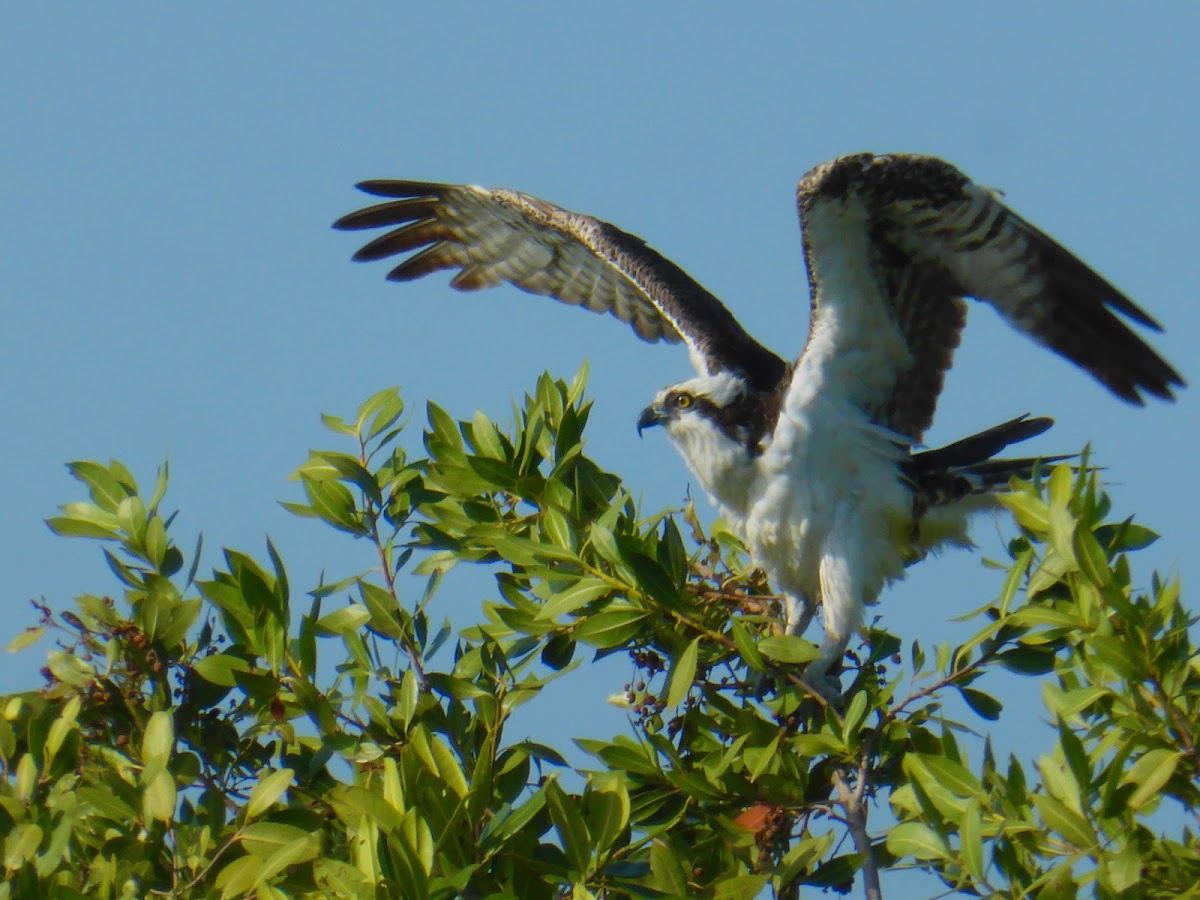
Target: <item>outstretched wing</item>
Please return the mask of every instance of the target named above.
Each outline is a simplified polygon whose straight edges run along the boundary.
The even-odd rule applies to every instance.
[[[1145,394],[1173,400],[1172,388],[1184,386],[1180,375],[1128,327],[1122,316],[1155,331],[1162,330],[1149,315],[1058,243],[1008,208],[993,191],[980,187],[946,162],[927,156],[857,154],[813,168],[799,183],[798,198],[813,297],[812,330],[806,355],[816,350],[815,363],[836,368],[840,357],[853,362],[851,393],[880,423],[918,440],[930,421],[964,323],[967,297],[990,303],[1012,325],[1082,368],[1124,400],[1141,405]]]
[[[473,290],[508,282],[526,291],[613,316],[630,325],[643,341],[685,341],[700,375],[733,370],[762,390],[772,389],[785,374],[786,363],[750,337],[719,300],[639,238],[609,224],[514,191],[410,181],[378,180],[361,182],[357,187],[370,194],[393,199],[340,218],[333,227],[346,230],[393,228],[355,253],[355,261],[375,260],[416,250],[388,274],[390,280],[407,281],[440,270],[459,270],[450,283],[459,290]]]

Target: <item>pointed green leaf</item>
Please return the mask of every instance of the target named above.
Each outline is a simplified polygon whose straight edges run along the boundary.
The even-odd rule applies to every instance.
[[[1048,828],[1058,833],[1066,841],[1081,850],[1087,851],[1095,846],[1097,838],[1088,821],[1055,798],[1041,794],[1031,796],[1034,804]]]
[[[820,656],[820,651],[812,642],[795,635],[776,635],[759,640],[757,647],[762,655],[777,662],[789,664],[799,664],[813,661]]]
[[[1136,811],[1156,797],[1174,773],[1177,765],[1183,755],[1181,751],[1173,751],[1162,747],[1145,753],[1138,760],[1122,778],[1122,782],[1136,785],[1135,791],[1128,799],[1128,806]]]
[[[677,659],[673,660],[667,680],[667,691],[666,702],[669,707],[676,707],[684,701],[691,689],[696,675],[699,646],[701,638],[696,638],[687,646]]]
[[[949,849],[943,837],[927,825],[919,822],[905,822],[896,826],[889,831],[886,843],[889,851],[896,856],[910,856],[920,860],[948,859],[950,855]]]
[[[959,827],[960,850],[964,866],[970,875],[978,881],[983,881],[985,877],[982,838],[981,809],[978,801],[972,800],[968,805]]]
[[[6,652],[15,653],[32,645],[38,641],[45,631],[45,627],[39,626],[34,627],[28,627],[9,642],[6,647]]]
[[[148,723],[143,737],[141,751],[142,761],[146,771],[152,775],[165,768],[169,761],[174,744],[174,732],[172,715],[166,711],[159,711],[152,714]]]
[[[164,770],[159,770],[145,787],[143,791],[143,815],[147,821],[154,821],[171,822],[174,816],[176,796],[176,789],[174,781],[170,773]]]
[[[245,818],[247,822],[265,813],[293,784],[295,780],[293,769],[285,768],[270,773],[263,777],[256,783],[247,800],[245,808]]]
[[[245,673],[251,671],[253,667],[250,662],[241,657],[226,653],[220,653],[201,658],[193,665],[193,670],[208,682],[223,687],[231,688],[236,684],[234,673],[239,672]]]
[[[566,589],[556,594],[539,609],[535,618],[542,621],[555,620],[558,616],[570,613],[610,593],[612,589],[608,583],[594,577],[584,577]]]
[[[593,776],[585,795],[587,829],[594,842],[597,853],[602,853],[611,847],[628,824],[630,812],[630,798],[623,779],[614,773]]]
[[[586,824],[576,799],[565,794],[555,779],[547,783],[547,805],[573,873],[581,874],[585,873],[589,870],[590,850],[590,840]]]
[[[336,610],[322,617],[314,623],[317,634],[328,635],[345,635],[357,632],[371,620],[370,610],[362,604],[351,603],[346,606]]]

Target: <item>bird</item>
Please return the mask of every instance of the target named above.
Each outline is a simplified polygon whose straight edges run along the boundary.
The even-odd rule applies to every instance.
[[[819,656],[807,665],[802,680],[825,699],[839,698],[839,669],[850,641],[887,585],[903,577],[908,564],[944,547],[971,546],[967,528],[973,513],[994,508],[1013,475],[1026,478],[1045,460],[996,458],[1005,448],[1045,432],[1053,420],[1024,414],[936,450],[922,446],[966,319],[969,299],[991,305],[1013,327],[1078,366],[1121,400],[1141,406],[1148,396],[1170,401],[1185,381],[1128,323],[1159,333],[1162,326],[1119,290],[1007,205],[1000,192],[977,184],[952,164],[929,155],[865,152],[842,156],[811,168],[798,182],[796,197],[810,292],[809,334],[799,356],[786,360],[750,336],[721,301],[643,240],[608,223],[513,190],[406,180],[363,180],[357,188],[384,201],[337,219],[337,230],[390,229],[355,252],[355,261],[373,261],[408,253],[386,276],[401,283],[443,270],[453,271],[450,287],[467,292],[504,283],[621,320],[643,341],[685,344],[697,376],[659,390],[637,419],[638,432],[660,426],[702,487],[729,519],[784,601],[783,633],[803,636],[820,609],[823,633]]]

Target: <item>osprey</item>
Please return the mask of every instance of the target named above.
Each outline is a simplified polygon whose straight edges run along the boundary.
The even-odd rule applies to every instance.
[[[1037,459],[993,459],[1005,447],[1046,431],[1052,420],[1022,416],[940,449],[918,452],[964,326],[968,297],[989,303],[1013,326],[1088,372],[1120,399],[1141,405],[1146,394],[1169,400],[1184,381],[1121,318],[1160,332],[1153,319],[1079,259],[948,163],[929,156],[859,153],[816,166],[799,181],[797,199],[812,301],[807,345],[793,364],[751,338],[719,300],[641,239],[604,222],[514,191],[399,180],[365,180],[359,189],[390,200],[342,217],[336,229],[393,228],[358,251],[353,259],[365,262],[417,250],[389,272],[389,280],[408,281],[439,270],[457,270],[450,286],[467,291],[505,283],[620,319],[645,341],[685,342],[699,376],[661,390],[638,419],[638,430],[661,425],[696,477],[739,529],[751,553],[785,597],[786,633],[802,635],[820,606],[825,630],[820,656],[804,673],[808,683],[830,698],[840,689],[831,672],[886,583],[901,578],[906,564],[944,545],[966,546],[969,514],[995,505],[995,494],[1014,474],[1029,476]]]

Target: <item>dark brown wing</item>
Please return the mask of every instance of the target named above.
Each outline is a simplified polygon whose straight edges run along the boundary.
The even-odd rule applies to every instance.
[[[439,270],[459,270],[450,283],[459,290],[474,290],[507,282],[529,292],[613,316],[629,324],[643,341],[685,341],[698,372],[705,374],[734,370],[762,390],[772,389],[784,375],[786,363],[750,337],[719,300],[639,238],[609,224],[514,191],[410,181],[377,180],[360,183],[360,190],[393,200],[341,217],[333,227],[349,230],[389,227],[393,228],[355,253],[354,260],[373,260],[417,250],[389,273],[390,280],[411,280]]]
[[[856,397],[882,423],[917,439],[929,424],[964,321],[963,296],[989,302],[1012,325],[1081,367],[1121,398],[1141,405],[1145,393],[1170,400],[1183,378],[1123,322],[1122,316],[1159,331],[1153,319],[1066,249],[1012,211],[993,192],[975,184],[948,163],[926,156],[857,154],[817,167],[801,180],[798,196],[814,293],[813,327],[825,316],[854,323],[871,322],[884,328],[842,328],[838,352],[860,354],[875,377]],[[821,274],[854,262],[834,259],[837,250],[858,255],[858,265],[873,273],[877,291],[821,291]],[[887,342],[897,336],[909,350],[907,358]]]

